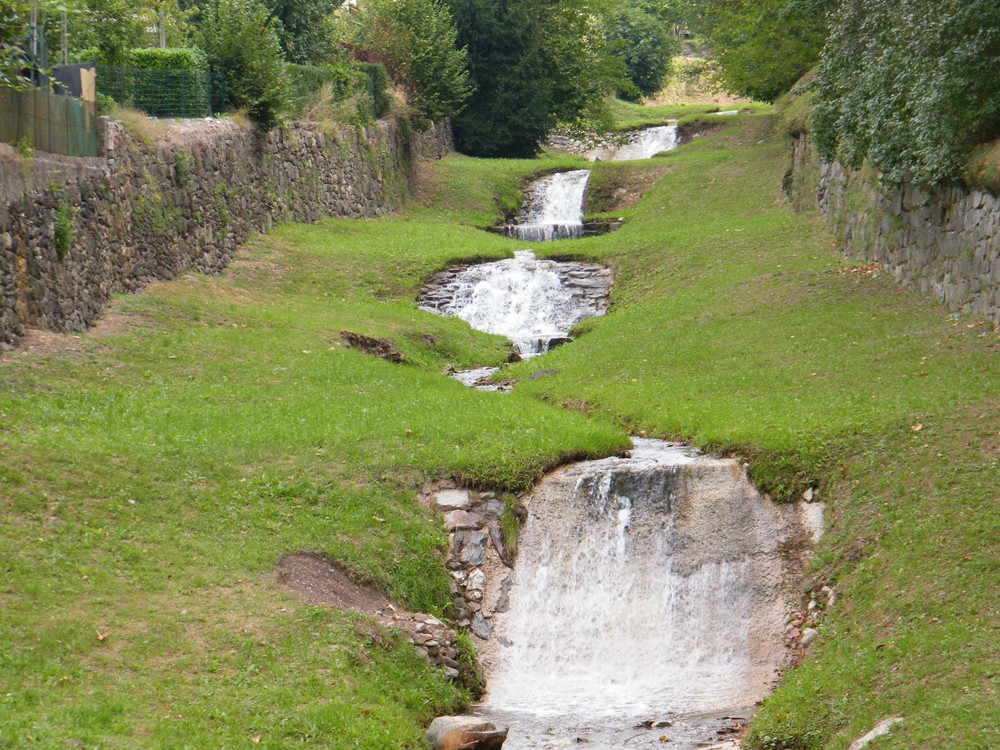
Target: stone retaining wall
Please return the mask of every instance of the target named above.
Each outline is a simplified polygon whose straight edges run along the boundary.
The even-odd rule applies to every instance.
[[[148,282],[171,278],[188,269],[217,274],[227,265],[238,246],[254,232],[263,231],[279,220],[314,221],[326,216],[371,217],[396,209],[405,193],[414,157],[440,158],[451,149],[450,129],[445,124],[422,134],[409,134],[399,123],[382,121],[370,128],[329,130],[303,122],[265,134],[235,120],[198,120],[168,125],[155,143],[146,143],[114,121],[103,121],[102,159],[76,159],[38,155],[26,157],[0,143],[0,350],[16,346],[28,326],[60,331],[79,331],[94,323],[112,294],[139,290]],[[71,220],[71,231],[57,231],[57,216]]]
[[[822,164],[809,138],[802,136],[793,141],[792,164],[784,185],[794,205],[801,210],[819,208],[842,248],[851,257],[883,264],[905,287],[933,296],[955,311],[1000,324],[1000,198],[956,185],[927,190],[910,184],[884,186],[873,169],[851,170],[838,163]]]

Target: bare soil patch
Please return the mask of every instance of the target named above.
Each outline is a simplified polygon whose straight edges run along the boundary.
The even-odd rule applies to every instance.
[[[278,579],[284,585],[301,594],[310,601],[325,604],[341,610],[354,611],[379,616],[392,607],[388,599],[371,584],[356,581],[348,570],[324,555],[315,553],[296,553],[285,556],[279,563]]]

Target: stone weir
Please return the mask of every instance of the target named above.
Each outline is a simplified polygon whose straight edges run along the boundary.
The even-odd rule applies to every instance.
[[[437,314],[457,316],[468,322],[475,329],[508,337],[514,344],[520,357],[526,358],[545,353],[552,347],[570,340],[570,330],[573,325],[587,318],[604,315],[607,311],[612,277],[611,271],[600,264],[587,262],[564,262],[538,258],[529,250],[514,253],[514,258],[488,263],[454,266],[435,275],[423,289],[417,300],[420,309]]]
[[[665,736],[674,748],[694,748],[723,732],[734,713],[747,718],[754,703],[765,697],[790,653],[783,643],[795,622],[794,605],[805,559],[820,531],[823,507],[817,503],[777,505],[753,488],[740,461],[695,455],[691,450],[658,441],[638,439],[631,456],[572,464],[549,475],[522,502],[527,509],[514,572],[500,554],[488,555],[489,529],[477,530],[474,561],[458,521],[490,521],[450,512],[457,595],[480,648],[488,682],[487,698],[479,712],[483,718],[511,727],[506,749],[559,747],[583,741],[596,750],[661,747]]]

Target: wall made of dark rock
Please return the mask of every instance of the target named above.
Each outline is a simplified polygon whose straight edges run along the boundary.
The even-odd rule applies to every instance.
[[[885,266],[905,287],[934,297],[952,310],[1000,324],[1000,200],[994,195],[956,185],[925,189],[911,184],[885,185],[871,169],[851,170],[838,163],[822,163],[809,139],[804,136],[793,141],[792,164],[784,182],[787,194],[798,209],[819,208],[844,252],[849,256]]]
[[[327,216],[374,217],[396,209],[404,197],[415,158],[439,158],[451,150],[450,128],[443,124],[424,133],[412,133],[398,123],[384,121],[365,129],[328,129],[302,122],[264,134],[235,120],[196,120],[169,125],[154,144],[127,133],[120,123],[103,121],[102,160],[19,155],[6,146],[0,155],[0,349],[16,346],[28,326],[58,331],[79,331],[94,323],[112,294],[136,291],[152,281],[169,279],[186,270],[220,273],[246,238],[283,220],[314,221]],[[71,217],[71,239],[57,244],[57,216]]]

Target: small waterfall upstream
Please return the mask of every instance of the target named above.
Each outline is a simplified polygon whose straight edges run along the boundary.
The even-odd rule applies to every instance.
[[[591,151],[586,155],[590,161],[620,161],[652,158],[658,153],[676,148],[678,144],[678,129],[676,125],[667,125],[648,128],[634,133],[629,143],[618,147],[602,147]]]
[[[517,218],[516,224],[503,227],[503,233],[507,236],[534,242],[579,238],[583,236],[583,208],[586,188],[590,175],[590,170],[572,170],[574,171],[556,173],[537,180],[527,190],[527,200]]]
[[[583,319],[603,315],[607,308],[607,297],[610,284],[610,271],[599,264],[538,259],[530,250],[516,251],[513,258],[494,262],[453,268],[437,274],[425,288],[418,299],[419,309],[444,315],[458,316],[478,330],[506,336],[513,342],[520,356],[526,358],[547,352],[552,345],[568,341],[570,327]]]
[[[759,495],[735,460],[702,457],[681,446],[637,438],[631,457],[585,462],[562,468],[542,481],[527,501],[529,517],[522,531],[509,602],[495,605],[495,633],[484,648],[489,690],[481,712],[488,719],[512,726],[506,750],[563,747],[582,740],[595,750],[662,747],[660,736],[668,736],[674,748],[692,748],[714,735],[724,711],[744,711],[766,695],[784,654],[781,646],[787,610],[784,585],[789,579],[779,546],[809,537],[798,506],[778,506]],[[653,733],[636,725],[642,722],[659,722],[665,728]]]

